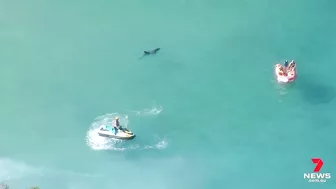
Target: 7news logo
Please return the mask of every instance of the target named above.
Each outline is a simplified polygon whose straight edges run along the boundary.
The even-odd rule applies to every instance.
[[[332,177],[330,173],[319,173],[319,172],[323,165],[323,163],[322,159],[318,158],[312,158],[312,162],[317,165],[316,166],[314,170],[314,173],[304,173],[304,178],[309,180],[307,181],[310,182],[325,182]]]

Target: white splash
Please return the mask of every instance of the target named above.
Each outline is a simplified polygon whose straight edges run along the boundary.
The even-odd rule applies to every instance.
[[[160,141],[156,144],[152,146],[151,145],[147,145],[143,148],[141,149],[155,149],[153,148],[159,149],[163,149],[167,147],[168,143],[165,139],[164,139]]]
[[[128,116],[126,115],[120,115],[117,113],[114,113],[110,114],[106,114],[98,117],[94,120],[89,129],[87,133],[86,141],[89,147],[90,146],[92,149],[97,150],[101,150],[112,149],[120,151],[120,150],[124,150],[123,148],[119,148],[115,147],[116,144],[122,142],[121,140],[103,137],[99,136],[98,131],[100,126],[103,125],[107,125],[111,124],[111,123],[114,118],[114,117],[118,115],[120,122],[120,123],[123,127],[127,127],[128,125]]]
[[[148,109],[148,108],[138,111],[130,111],[132,112],[139,116],[152,116],[160,114],[162,111],[163,109],[160,105],[159,107],[153,106],[153,107]]]
[[[96,150],[111,150],[120,151],[131,150],[156,149],[163,149],[167,147],[168,141],[164,140],[158,138],[158,142],[151,145],[145,145],[136,143],[136,139],[132,141],[125,141],[117,139],[103,137],[99,136],[98,131],[101,125],[110,124],[114,117],[118,115],[120,120],[120,124],[125,127],[127,127],[129,122],[128,115],[121,115],[117,113],[110,114],[106,114],[98,117],[94,120],[89,129],[87,133],[86,140],[87,144],[91,149]],[[155,115],[159,114],[162,110],[155,107],[151,109],[146,109],[138,114],[136,115]]]

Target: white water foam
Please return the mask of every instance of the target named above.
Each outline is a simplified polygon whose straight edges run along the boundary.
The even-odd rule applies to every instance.
[[[167,147],[168,143],[165,139],[160,141],[155,145],[153,146],[147,145],[142,149],[153,149],[154,148],[159,149],[163,149]]]
[[[154,116],[160,114],[162,112],[163,108],[160,106],[158,107],[154,106],[152,107],[148,109],[148,108],[138,111],[130,111],[132,112],[139,116]]]
[[[115,144],[119,142],[123,142],[121,140],[108,138],[99,136],[98,131],[101,125],[110,125],[113,119],[117,116],[119,117],[120,123],[123,127],[127,127],[128,123],[128,116],[126,115],[121,115],[117,113],[110,113],[112,114],[107,114],[100,116],[95,119],[91,125],[87,134],[86,140],[88,145],[93,149],[96,150],[104,150],[108,149],[119,150],[124,150],[123,148],[119,148],[115,147]]]
[[[117,139],[103,137],[99,136],[98,131],[101,125],[110,124],[114,117],[118,115],[120,120],[120,124],[124,127],[127,127],[129,122],[128,115],[121,115],[117,113],[112,113],[110,114],[106,114],[98,117],[94,120],[89,129],[87,133],[86,140],[88,146],[95,150],[113,150],[118,151],[133,150],[156,149],[163,149],[167,147],[168,143],[165,139],[158,138],[157,142],[153,145],[142,145],[134,143],[134,141],[125,141]],[[135,111],[138,112],[136,115],[158,115],[162,110],[162,108],[157,108],[155,107],[151,109],[146,109],[142,111]]]

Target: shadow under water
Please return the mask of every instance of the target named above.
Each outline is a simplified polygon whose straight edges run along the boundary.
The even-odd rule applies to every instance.
[[[320,104],[325,104],[329,103],[334,99],[336,94],[335,89],[334,87],[329,85],[317,78],[317,77],[313,75],[309,75],[305,74],[305,75],[300,76],[295,84],[300,91],[303,97],[303,99],[310,103],[315,105]]]

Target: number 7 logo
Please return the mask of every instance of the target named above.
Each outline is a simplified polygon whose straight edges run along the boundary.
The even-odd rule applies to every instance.
[[[319,172],[319,171],[323,165],[323,161],[319,158],[312,158],[312,161],[315,165],[316,163],[316,166],[314,170],[314,172]]]

